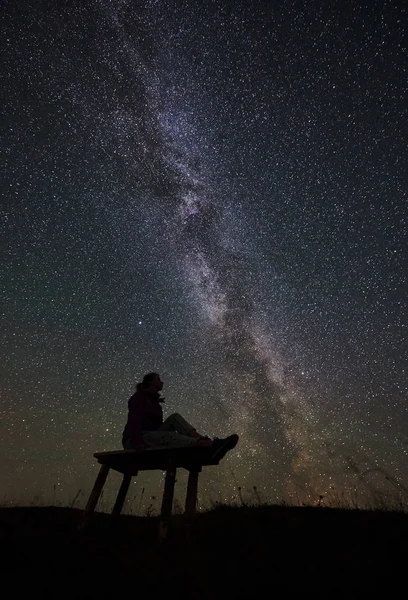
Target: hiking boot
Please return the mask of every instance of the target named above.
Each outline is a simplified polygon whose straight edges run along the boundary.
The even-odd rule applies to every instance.
[[[239,438],[238,434],[232,434],[226,438],[220,439],[216,438],[213,440],[213,444],[211,449],[212,451],[212,456],[213,460],[217,460],[218,461],[225,456],[226,453],[235,447],[238,442]]]

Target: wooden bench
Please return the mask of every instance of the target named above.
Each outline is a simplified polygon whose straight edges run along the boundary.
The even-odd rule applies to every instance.
[[[94,455],[101,467],[85,508],[80,528],[85,527],[95,509],[107,478],[110,468],[123,474],[123,479],[111,515],[120,515],[132,478],[141,471],[160,470],[166,472],[159,525],[159,541],[164,540],[167,534],[168,524],[172,511],[175,481],[177,469],[183,468],[189,471],[185,504],[185,514],[189,517],[194,516],[196,509],[198,482],[198,478],[203,466],[218,465],[221,458],[213,459],[211,449],[193,447],[193,448],[147,449],[143,451],[131,450],[124,450],[94,453]]]

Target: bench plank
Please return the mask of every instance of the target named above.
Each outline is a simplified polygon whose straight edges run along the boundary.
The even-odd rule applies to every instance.
[[[170,465],[180,468],[185,468],[189,471],[200,466],[205,466],[218,465],[219,461],[212,458],[210,449],[202,448],[186,448],[159,449],[147,449],[143,451],[131,450],[124,450],[101,452],[94,453],[94,456],[100,464],[107,465],[112,469],[127,475],[136,475],[138,471],[147,470],[158,470],[167,471]]]

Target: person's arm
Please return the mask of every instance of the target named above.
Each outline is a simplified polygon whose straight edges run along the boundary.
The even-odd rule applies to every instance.
[[[131,432],[132,439],[133,443],[141,449],[146,447],[142,440],[142,427],[144,408],[144,402],[142,398],[136,396],[132,398],[129,404],[129,420]]]

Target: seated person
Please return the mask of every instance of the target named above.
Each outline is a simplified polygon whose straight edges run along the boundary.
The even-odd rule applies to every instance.
[[[223,456],[237,444],[239,437],[235,434],[231,435],[224,439],[216,439],[212,440],[207,436],[202,435],[180,415],[176,413],[172,414],[163,421],[163,413],[161,405],[164,400],[160,395],[163,383],[158,373],[152,372],[144,376],[142,382],[137,384],[135,392],[128,401],[128,419],[122,435],[122,443],[125,450],[133,449],[141,451],[150,448],[200,447],[209,449],[214,460]]]

